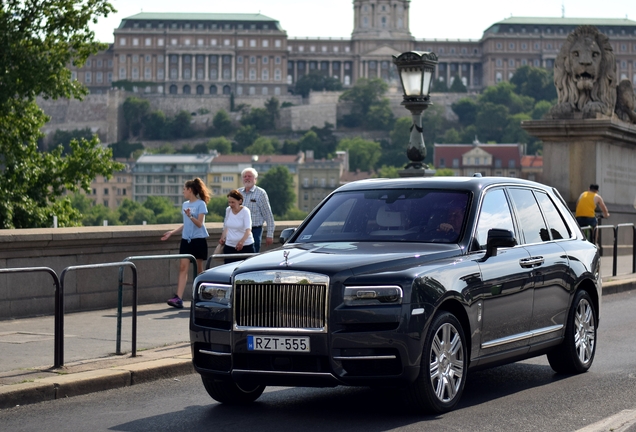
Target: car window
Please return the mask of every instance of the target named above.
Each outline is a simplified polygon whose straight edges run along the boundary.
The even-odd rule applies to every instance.
[[[535,191],[535,194],[549,226],[552,239],[554,240],[571,238],[571,232],[567,227],[561,215],[555,206],[555,205],[546,193]]]
[[[476,240],[479,245],[479,249],[486,249],[488,231],[493,228],[506,229],[514,232],[514,228],[510,208],[503,189],[495,189],[487,192],[483,200],[479,216],[476,235]]]
[[[522,232],[526,244],[540,243],[551,240],[550,235],[537,202],[532,191],[528,189],[510,188],[509,193],[517,214],[520,226],[521,234]]]
[[[463,231],[466,215],[466,209],[469,202],[469,192],[463,191],[408,189],[381,190],[334,193],[313,216],[309,222],[297,235],[295,242],[356,241],[402,241],[455,243]]]

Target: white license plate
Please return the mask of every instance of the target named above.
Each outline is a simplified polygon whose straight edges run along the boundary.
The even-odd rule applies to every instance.
[[[248,350],[253,351],[272,351],[295,352],[310,352],[310,337],[297,337],[275,336],[262,336],[248,335],[247,340]]]

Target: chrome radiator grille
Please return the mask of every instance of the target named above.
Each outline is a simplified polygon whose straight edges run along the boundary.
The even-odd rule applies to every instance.
[[[327,284],[283,284],[269,283],[265,284],[253,283],[241,283],[235,285],[234,300],[236,325],[240,327],[250,327],[325,330],[327,288]]]

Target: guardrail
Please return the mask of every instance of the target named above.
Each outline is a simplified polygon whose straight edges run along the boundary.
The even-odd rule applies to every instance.
[[[63,362],[63,356],[62,352],[63,348],[63,344],[60,344],[60,339],[58,335],[62,334],[61,328],[63,327],[63,322],[59,320],[61,319],[60,307],[63,306],[60,302],[61,297],[60,293],[61,289],[61,285],[60,280],[56,272],[50,268],[46,267],[30,267],[26,268],[16,268],[0,269],[0,273],[19,273],[42,272],[47,272],[52,276],[55,287],[54,305],[55,309],[54,328],[54,368],[57,368],[61,366]]]
[[[612,250],[612,276],[617,276],[618,256],[618,238],[619,228],[632,227],[632,273],[636,273],[636,227],[634,223],[622,223],[624,224],[612,225],[599,225],[595,228],[588,226],[581,227],[581,230],[585,233],[590,233],[589,238],[586,234],[586,238],[595,240],[602,254],[603,254],[602,237],[602,231],[605,230],[611,229],[613,233]]]
[[[59,361],[53,366],[56,368],[63,366],[64,360],[64,282],[66,274],[71,271],[100,268],[113,267],[120,267],[120,275],[124,266],[128,266],[132,269],[133,277],[132,326],[132,357],[136,357],[137,316],[137,299],[138,293],[137,288],[137,273],[135,265],[131,262],[113,262],[111,263],[106,263],[86,265],[72,266],[66,267],[62,272],[60,278],[60,286],[58,298],[55,304],[59,303],[59,318],[56,318],[59,322],[56,327],[56,347],[59,347]]]
[[[131,256],[124,259],[123,262],[131,263],[134,259],[138,261],[143,260],[174,259],[189,259],[193,266],[193,282],[197,275],[197,263],[195,257],[189,254],[170,254],[166,255],[157,255],[135,256]],[[123,267],[120,267],[119,274],[118,299],[117,316],[116,355],[122,355],[121,348],[121,327],[122,319],[123,297]],[[137,300],[136,294],[133,300],[133,307],[136,312]]]

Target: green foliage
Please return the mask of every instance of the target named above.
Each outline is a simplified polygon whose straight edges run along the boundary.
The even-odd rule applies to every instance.
[[[281,104],[281,108],[285,108],[293,106],[296,106],[293,103],[289,102],[286,101]]]
[[[526,143],[530,141],[530,136],[525,130],[521,128],[521,121],[531,120],[531,116],[525,113],[521,113],[509,117],[507,124],[500,142],[511,143]]]
[[[70,142],[70,151],[63,155],[61,146],[46,153],[38,153],[38,141],[42,136],[40,130],[49,119],[35,103],[36,96],[47,98],[80,98],[88,92],[78,80],[72,80],[68,64],[83,65],[88,56],[108,47],[94,40],[94,34],[87,25],[114,11],[112,5],[102,0],[81,3],[71,0],[52,0],[45,2],[26,2],[18,0],[6,0],[0,4],[0,168],[0,228],[28,228],[52,226],[54,215],[58,217],[58,226],[74,226],[79,224],[81,215],[71,204],[70,197],[64,195],[66,190],[73,192],[81,187],[88,189],[91,180],[98,174],[110,176],[114,170],[124,168],[111,160],[111,151],[101,147],[96,137]]]
[[[150,209],[145,207],[140,203],[128,199],[124,199],[118,209],[120,222],[125,225],[142,225],[145,220],[149,224],[156,224],[156,217],[154,212]]]
[[[107,145],[112,151],[114,158],[131,158],[134,152],[139,150],[143,151],[144,147],[141,143],[130,143],[127,141],[122,141],[114,143]]]
[[[253,144],[247,147],[244,152],[245,154],[256,155],[271,155],[276,153],[276,148],[272,142],[274,140],[264,137],[260,137],[255,140]]]
[[[321,128],[314,126],[308,131],[315,134],[319,141],[320,142],[313,141],[313,134],[310,140],[307,134],[299,141],[299,148],[301,151],[310,150],[314,150],[314,156],[316,159],[331,158],[335,153],[338,142],[337,138],[334,136],[333,131],[334,125],[333,125],[325,121],[325,125]],[[311,142],[305,142],[305,139],[309,140]]]
[[[225,110],[221,109],[214,116],[212,121],[214,129],[214,135],[219,136],[226,136],[231,135],[234,131],[234,127],[228,113]]]
[[[443,107],[438,105],[432,105],[422,113],[422,125],[424,133],[424,137],[427,154],[425,162],[430,164],[433,160],[434,152],[434,143],[441,141],[444,134],[448,127],[448,121],[446,120]]]
[[[531,118],[534,120],[538,120],[542,119],[552,106],[550,102],[543,100],[536,103],[534,108],[531,113]]]
[[[223,221],[228,203],[226,196],[219,196],[217,197],[212,197],[207,205],[208,213],[208,218],[215,215],[221,218],[221,221]]]
[[[349,154],[349,167],[350,171],[360,170],[361,171],[370,171],[374,169],[381,156],[382,150],[379,143],[372,141],[365,140],[359,136],[354,138],[341,140],[338,145],[338,150],[347,150]]]
[[[210,139],[207,143],[207,148],[210,150],[216,150],[220,154],[230,154],[232,149],[232,142],[228,139],[224,137],[214,138]]]
[[[258,185],[266,191],[268,195],[273,214],[279,219],[289,211],[293,206],[296,200],[296,194],[294,193],[293,178],[287,167],[280,165],[271,169],[261,177],[259,175],[259,181]]]
[[[239,153],[243,153],[245,149],[254,143],[259,136],[259,135],[254,126],[249,125],[247,126],[241,126],[236,133],[234,137],[234,141],[233,152]]]
[[[456,102],[451,105],[451,107],[458,117],[459,121],[462,126],[466,126],[475,123],[476,116],[478,108],[478,103],[474,99],[470,98],[463,98]]]
[[[553,101],[557,99],[556,88],[553,81],[553,72],[542,68],[538,68],[527,66],[522,66],[516,70],[510,82],[516,86],[517,94],[531,97],[538,101]]]
[[[294,221],[303,220],[307,217],[308,213],[296,208],[292,207],[281,217],[281,220],[288,221]]]
[[[307,132],[303,136],[298,142],[298,150],[305,152],[309,150],[314,151],[314,159],[321,159],[321,145],[322,143],[316,132],[311,130]]]
[[[339,80],[328,76],[320,72],[312,72],[299,78],[296,83],[294,88],[295,94],[300,94],[304,98],[308,97],[310,91],[338,91],[342,90],[342,85]]]
[[[152,111],[145,119],[143,129],[145,137],[152,140],[158,140],[163,138],[166,134],[166,126],[169,121],[164,113],[160,111]]]
[[[410,136],[410,128],[412,124],[412,120],[411,117],[401,117],[395,121],[394,126],[390,134],[390,140],[382,140],[382,162],[390,166],[404,166],[409,162],[406,153],[409,144]]]
[[[398,168],[394,166],[391,166],[383,165],[378,171],[377,177],[382,178],[397,178],[399,177]]]
[[[48,148],[53,148],[59,145],[63,147],[62,155],[67,155],[70,151],[70,142],[73,140],[85,139],[88,140],[92,139],[93,135],[94,135],[88,127],[83,129],[75,129],[71,131],[56,130],[52,138],[52,141]]]
[[[370,79],[362,78],[357,80],[356,84],[352,88],[345,91],[340,97],[340,101],[347,101],[352,103],[352,111],[346,120],[347,125],[352,126],[361,125],[369,129],[382,129],[387,130],[392,127],[393,117],[388,108],[388,100],[383,97],[389,86],[381,79],[376,78]]]
[[[248,113],[243,115],[240,121],[243,126],[252,126],[255,130],[260,131],[269,130],[274,129],[274,125],[272,121],[271,117],[267,110],[263,108],[252,108]]]
[[[515,114],[528,111],[532,109],[534,105],[534,100],[532,97],[519,95],[515,93],[515,85],[509,82],[502,81],[495,86],[486,87],[479,99],[480,104],[489,103],[506,106],[511,114]]]
[[[455,75],[452,80],[452,83],[448,91],[450,92],[459,93],[467,93],[467,90],[468,91],[466,87],[459,76]]]
[[[434,79],[431,86],[431,93],[441,93],[448,92],[449,90],[444,80]]]
[[[278,99],[274,97],[272,97],[265,102],[265,109],[268,114],[270,118],[270,122],[271,126],[275,129],[278,121],[280,118],[280,103]]]
[[[141,136],[145,118],[147,117],[150,112],[150,105],[148,100],[138,98],[138,97],[131,96],[126,99],[123,104],[123,111],[126,130],[126,135],[129,137],[134,137],[138,138]]]
[[[175,207],[171,201],[167,197],[149,196],[143,204],[143,207],[153,212],[156,223],[160,224],[171,223],[178,223],[182,221],[181,208],[179,207]]]
[[[507,126],[509,111],[505,105],[497,104],[490,102],[480,104],[476,119],[476,123],[477,133],[481,142],[488,141],[501,142],[504,128]]]
[[[441,169],[436,169],[435,176],[453,176],[455,175],[453,170],[449,168],[439,168]]]
[[[194,131],[192,127],[192,122],[191,115],[189,112],[182,110],[168,123],[167,127],[169,131],[169,138],[188,138],[194,135]]]
[[[450,128],[445,132],[443,141],[448,144],[452,144],[461,143],[461,137],[458,131],[454,128]]]

